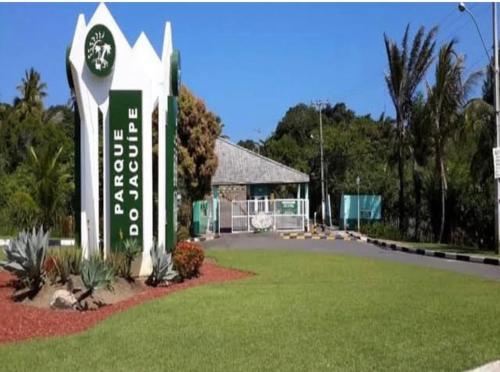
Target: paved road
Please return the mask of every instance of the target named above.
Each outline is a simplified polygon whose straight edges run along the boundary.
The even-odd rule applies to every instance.
[[[277,234],[267,233],[265,234],[224,234],[218,239],[212,241],[204,242],[203,245],[208,249],[212,248],[225,249],[259,249],[282,250],[321,252],[336,254],[341,254],[373,258],[447,270],[478,276],[489,279],[500,280],[500,267],[496,266],[450,260],[400,252],[385,250],[374,245],[357,241],[331,240],[284,240]]]

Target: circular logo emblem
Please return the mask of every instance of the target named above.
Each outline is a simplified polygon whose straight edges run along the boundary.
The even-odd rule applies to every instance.
[[[85,58],[87,66],[93,74],[103,77],[109,75],[113,67],[116,53],[114,39],[108,28],[103,25],[99,24],[92,27],[88,33],[85,42]]]

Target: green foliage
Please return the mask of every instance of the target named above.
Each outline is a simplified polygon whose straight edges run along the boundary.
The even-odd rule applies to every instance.
[[[47,275],[52,283],[58,281],[62,283],[66,283],[71,275],[81,275],[82,256],[82,252],[80,248],[74,247],[62,247],[60,248],[56,248],[49,250],[45,264]]]
[[[406,28],[400,47],[384,33],[384,39],[389,68],[385,78],[389,94],[393,102],[396,116],[397,155],[399,187],[398,194],[398,219],[400,231],[405,232],[407,224],[405,201],[405,164],[407,147],[406,132],[407,127],[411,121],[411,107],[418,87],[424,78],[426,72],[432,63],[436,40],[437,27],[432,28],[426,35],[423,25],[416,33],[410,46],[408,45],[409,29],[409,24]]]
[[[142,248],[140,247],[139,242],[135,239],[126,239],[123,243],[123,249],[122,251],[125,258],[126,263],[126,267],[125,278],[129,279],[132,277],[131,268],[133,260],[142,252]]]
[[[30,226],[34,226],[38,224],[40,214],[40,210],[37,204],[33,199],[30,194],[20,191],[15,191],[10,197],[7,204],[8,217],[9,217],[11,223],[14,226],[24,229],[28,229]]]
[[[150,251],[151,258],[152,262],[152,272],[148,278],[146,282],[148,285],[156,287],[160,284],[170,282],[178,277],[178,273],[173,269],[173,265],[172,254],[166,252],[160,247],[155,243],[154,243]]]
[[[114,252],[110,252],[106,259],[107,264],[111,267],[118,277],[126,278],[130,277],[129,273],[129,269],[127,263],[127,259],[124,253],[119,251]]]
[[[82,282],[85,287],[91,295],[96,289],[103,288],[111,289],[113,283],[115,279],[115,273],[111,267],[98,257],[92,257],[91,259],[83,261],[81,267],[81,276]]]
[[[238,145],[252,151],[256,153],[259,153],[261,144],[250,139],[246,140],[242,140],[238,141],[237,145]]]
[[[39,155],[36,152],[33,147],[30,147],[30,151],[32,163],[32,169],[35,179],[35,195],[41,210],[41,224],[47,228],[54,226],[57,218],[61,216],[65,201],[64,198],[65,194],[63,191],[67,186],[69,176],[61,166],[59,159],[63,149],[61,146],[54,154],[49,147]]]
[[[370,116],[359,116],[341,103],[334,105],[327,105],[322,111],[326,190],[331,195],[333,216],[333,222],[338,223],[341,194],[357,193],[356,177],[361,175],[360,193],[381,194],[383,199],[384,214],[389,221],[393,218],[397,195],[397,185],[394,181],[395,175],[393,152],[395,140],[392,121],[384,117],[374,121]],[[320,210],[321,191],[320,182],[319,110],[301,104],[289,109],[278,125],[279,129],[265,141],[262,151],[268,156],[287,165],[310,174],[311,180],[310,185],[311,213]],[[276,195],[289,196],[291,191],[284,188],[272,190]],[[293,189],[292,195],[297,191]]]
[[[9,235],[25,227],[30,220],[33,225],[44,224],[46,228],[50,226],[58,230],[63,230],[59,225],[63,217],[74,213],[71,203],[74,186],[71,176],[74,172],[74,116],[71,108],[64,106],[55,106],[44,110],[43,99],[47,93],[47,85],[42,81],[39,73],[32,69],[27,71],[18,88],[21,96],[15,99],[14,105],[0,104],[0,181],[0,234]],[[49,157],[57,154],[61,146],[63,149],[58,156],[56,168],[49,177],[56,186],[61,181],[58,186],[53,188],[53,197],[49,197],[48,192],[43,192],[40,188],[40,179],[35,179],[33,169],[35,165],[31,157],[31,147],[40,158],[45,154]],[[16,200],[22,202],[22,211],[12,211],[11,204]],[[33,216],[34,209],[40,210],[35,222]],[[30,201],[29,196],[36,203],[36,209]],[[47,212],[55,205],[55,213]],[[53,204],[49,199],[58,200]],[[24,195],[14,195],[16,193],[24,193]],[[66,175],[62,180],[60,175]],[[44,189],[50,190],[50,185]]]
[[[45,274],[44,267],[45,258],[48,245],[48,232],[45,234],[41,226],[37,233],[34,227],[31,233],[22,231],[16,238],[11,240],[8,247],[4,249],[6,257],[5,261],[0,261],[0,267],[14,274],[25,287],[30,288],[35,294],[43,283]]]
[[[17,90],[21,93],[21,97],[15,99],[16,108],[22,116],[33,115],[41,115],[43,108],[43,99],[47,94],[46,90],[47,88],[47,84],[41,81],[41,75],[32,67],[29,71],[25,71],[25,76],[22,80],[21,84],[17,86]]]
[[[396,227],[382,223],[374,223],[372,224],[367,224],[361,225],[361,232],[373,238],[380,238],[397,241],[404,240],[404,237]]]

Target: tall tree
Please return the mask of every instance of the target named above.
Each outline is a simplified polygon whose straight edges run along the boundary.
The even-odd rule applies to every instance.
[[[17,86],[17,89],[20,93],[20,97],[16,98],[15,105],[23,118],[30,114],[41,115],[43,111],[43,98],[47,96],[47,84],[41,81],[41,76],[33,67],[29,70],[25,71],[25,76],[22,80],[20,85]]]
[[[419,242],[420,238],[421,213],[422,205],[422,193],[425,169],[427,165],[429,157],[431,154],[431,129],[426,102],[422,94],[418,94],[412,106],[412,111],[411,115],[412,119],[409,129],[410,139],[410,149],[412,157],[413,171],[413,181],[415,201],[415,224],[414,239]]]
[[[398,167],[399,189],[399,225],[401,232],[406,232],[407,226],[405,212],[404,172],[405,162],[406,129],[410,120],[411,106],[414,95],[426,72],[433,60],[433,55],[435,47],[435,36],[437,32],[437,27],[432,28],[426,35],[424,27],[420,27],[415,36],[410,49],[408,44],[409,32],[409,24],[405,31],[401,45],[399,46],[384,33],[384,39],[388,61],[389,71],[385,77],[388,89],[395,108],[396,116],[396,128],[398,140]]]
[[[477,81],[481,74],[480,72],[472,74],[463,82],[464,62],[464,57],[456,53],[454,49],[457,42],[453,40],[444,44],[440,49],[435,72],[435,83],[433,87],[428,86],[428,102],[431,120],[433,125],[432,131],[436,171],[439,179],[439,184],[441,199],[441,206],[439,236],[438,241],[442,242],[444,233],[446,214],[446,197],[448,189],[445,154],[447,142],[453,132],[456,128],[457,118],[465,102],[466,97],[471,88]]]
[[[238,141],[237,145],[238,145],[252,151],[256,153],[260,153],[260,148],[262,145],[262,144],[251,139],[245,139],[247,140],[242,140]]]
[[[191,201],[202,199],[211,191],[211,179],[216,170],[218,162],[215,152],[215,142],[221,132],[221,126],[220,119],[206,108],[204,102],[192,94],[184,85],[180,93],[178,131],[178,152],[179,160],[178,172],[183,205],[180,212],[180,222],[185,225],[189,225],[191,218]]]

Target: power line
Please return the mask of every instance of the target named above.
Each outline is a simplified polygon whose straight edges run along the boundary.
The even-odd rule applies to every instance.
[[[461,26],[456,27],[450,32],[447,33],[445,37],[443,37],[443,41],[451,38],[458,33],[458,31],[464,28],[467,24],[471,22],[471,18],[473,17],[466,17],[465,21],[464,22],[459,25]],[[475,16],[479,16],[477,15],[482,14],[489,10],[486,7],[476,12]],[[471,11],[478,5],[476,2],[475,6],[471,6],[470,11]],[[457,14],[461,15],[458,10],[457,9]]]

